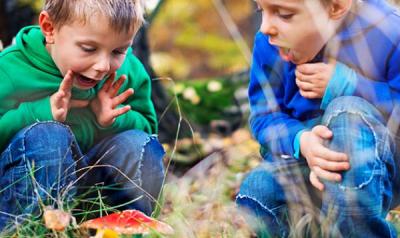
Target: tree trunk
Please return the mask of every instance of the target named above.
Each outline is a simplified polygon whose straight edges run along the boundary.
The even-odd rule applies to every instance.
[[[11,44],[12,40],[21,28],[28,25],[31,25],[34,21],[36,14],[30,6],[26,5],[19,5],[17,0],[0,0],[0,38],[2,41],[4,46]]]
[[[157,80],[157,76],[152,67],[150,61],[150,48],[148,42],[148,37],[147,35],[148,29],[147,25],[141,28],[135,38],[133,45],[133,52],[138,58],[141,61],[149,75],[152,80],[152,98],[159,120],[159,140],[163,143],[173,142],[175,138],[177,133],[179,120],[179,116],[176,112],[176,108],[172,107],[169,109],[167,108],[172,99],[167,94],[160,80]],[[190,136],[190,129],[187,124],[184,122],[181,124],[179,136],[184,136],[185,137]]]

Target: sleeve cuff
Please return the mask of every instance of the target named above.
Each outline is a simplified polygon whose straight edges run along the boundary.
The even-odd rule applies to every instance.
[[[303,133],[304,132],[308,129],[304,129],[297,132],[297,133],[293,142],[293,144],[294,152],[293,157],[298,160],[300,157],[300,138]]]
[[[334,73],[326,88],[324,96],[323,96],[320,108],[324,110],[334,98],[342,96],[346,96],[353,95],[354,91],[355,91],[356,87],[357,76],[354,70],[339,62],[336,63],[336,64]]]

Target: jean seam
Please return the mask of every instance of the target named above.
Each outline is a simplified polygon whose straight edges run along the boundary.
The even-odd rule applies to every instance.
[[[279,228],[280,232],[281,230],[282,225],[277,217],[273,211],[273,210],[283,206],[279,206],[273,209],[271,209],[267,207],[260,202],[256,199],[253,197],[246,195],[244,195],[238,194],[236,198],[236,204],[238,199],[249,199],[256,203],[262,208],[264,209],[273,216],[274,220],[280,226]]]
[[[143,159],[146,145],[151,141],[152,137],[150,136],[148,136],[146,140],[142,146],[142,148],[139,159],[138,172],[137,170],[138,174],[138,176],[139,182],[138,184],[141,188],[142,186],[142,175]]]
[[[378,160],[382,163],[384,163],[385,162],[380,159],[379,155],[377,143],[378,143],[376,132],[371,124],[366,118],[363,113],[357,112],[359,111],[347,110],[336,110],[329,114],[329,116],[326,120],[325,125],[328,126],[334,118],[343,113],[353,114],[358,116],[362,119],[372,132],[375,143],[374,144],[374,158]],[[351,189],[358,190],[369,184],[372,180],[374,176],[374,173],[371,173],[371,175],[369,179],[355,187],[350,187],[339,184],[339,186],[342,190]],[[376,171],[375,170],[378,165],[376,162],[372,171]]]

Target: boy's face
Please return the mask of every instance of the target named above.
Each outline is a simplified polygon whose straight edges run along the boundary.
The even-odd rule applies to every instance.
[[[269,36],[269,42],[279,48],[279,53],[282,59],[286,61],[290,61],[296,64],[300,64],[308,62],[313,59],[322,48],[330,37],[334,34],[334,26],[328,12],[328,8],[322,5],[321,0],[257,0],[258,8],[262,13],[262,23],[260,27],[261,32]]]
[[[55,29],[50,39],[51,42],[46,46],[60,71],[64,75],[71,69],[74,73],[74,86],[80,89],[88,89],[92,88],[104,78],[111,73],[116,71],[121,65],[126,57],[126,53],[132,42],[134,35],[133,31],[129,33],[121,32],[115,32],[109,25],[108,19],[101,16],[93,16],[92,19],[84,24],[78,21],[74,21],[73,23],[61,26],[59,29]],[[45,40],[49,41],[48,36]]]

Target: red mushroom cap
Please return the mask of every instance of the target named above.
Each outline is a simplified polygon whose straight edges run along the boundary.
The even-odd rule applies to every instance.
[[[139,211],[135,210],[126,210],[121,212],[112,214],[102,217],[86,221],[79,226],[83,228],[100,229],[109,229],[114,231],[120,234],[147,234],[151,231],[156,231],[163,234],[173,234],[173,229],[168,224],[158,221],[152,218],[147,216],[143,213]]]

